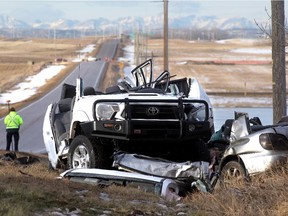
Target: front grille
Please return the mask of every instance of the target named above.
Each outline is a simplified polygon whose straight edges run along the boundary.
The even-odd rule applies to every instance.
[[[141,104],[143,105],[131,105],[130,109],[131,115],[131,119],[179,119],[179,110],[177,106],[157,105],[145,105]]]

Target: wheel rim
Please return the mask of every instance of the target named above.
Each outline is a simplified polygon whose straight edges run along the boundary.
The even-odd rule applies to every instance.
[[[234,167],[235,168],[231,168],[226,171],[225,176],[228,178],[235,178],[233,179],[241,177],[241,173],[240,170]]]
[[[243,181],[243,177],[241,171],[235,167],[231,167],[231,168],[226,170],[223,174],[224,174],[224,184],[227,185],[232,185],[236,183],[237,184],[242,183]]]
[[[90,166],[90,158],[88,150],[84,145],[79,145],[75,150],[73,154],[72,161],[72,167],[75,168],[89,168]]]

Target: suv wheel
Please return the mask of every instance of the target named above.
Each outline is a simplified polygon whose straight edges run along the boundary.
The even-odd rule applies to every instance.
[[[80,135],[74,138],[69,149],[68,154],[68,165],[70,169],[73,168],[94,168],[95,166],[95,155],[93,147],[90,141],[87,137]]]
[[[105,146],[100,143],[99,143],[97,139],[92,139],[92,141],[90,141],[87,137],[82,135],[79,135],[75,137],[71,143],[68,153],[68,165],[70,169],[75,168],[111,168],[112,164],[112,162],[110,158],[111,157],[113,152],[112,151],[109,147],[110,146]]]

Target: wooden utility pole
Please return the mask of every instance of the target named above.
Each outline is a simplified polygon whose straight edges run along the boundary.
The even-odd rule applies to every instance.
[[[272,59],[273,63],[272,70],[272,77],[273,99],[273,123],[278,122],[281,118],[281,117],[286,115],[286,85],[285,50],[285,26],[284,19],[285,21],[284,6],[284,0],[271,0],[272,20]]]
[[[169,69],[168,52],[168,0],[163,0],[164,4],[164,72],[165,70],[170,71],[167,69]]]
[[[135,41],[134,44],[135,42],[134,47],[134,52],[135,56],[134,57],[134,61],[137,66],[139,65],[139,33],[137,29],[134,34],[135,35],[134,38],[135,36],[134,41]]]

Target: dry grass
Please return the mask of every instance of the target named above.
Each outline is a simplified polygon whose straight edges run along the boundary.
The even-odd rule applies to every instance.
[[[54,40],[48,39],[29,39],[9,40],[4,39],[0,40],[0,92],[4,92],[9,89],[13,88],[16,84],[20,83],[28,77],[39,73],[42,68],[50,64],[56,64],[55,59],[58,58],[62,58],[67,60],[67,67],[60,72],[57,76],[49,80],[46,85],[39,89],[36,95],[20,103],[14,105],[16,108],[27,105],[32,101],[40,97],[55,85],[61,81],[76,65],[76,64],[70,61],[77,57],[77,51],[90,44],[99,44],[91,55],[95,54],[100,46],[102,38],[89,37],[84,39],[58,39]],[[0,116],[6,115],[6,109],[0,109]]]
[[[138,208],[145,212],[152,212],[158,209],[157,203],[160,202],[158,196],[138,190],[134,188],[125,188],[114,186],[103,188],[86,184],[81,184],[65,180],[56,179],[59,175],[59,171],[48,171],[48,164],[47,157],[36,155],[32,156],[40,158],[40,162],[37,162],[30,165],[21,165],[14,162],[0,160],[0,179],[1,183],[0,188],[0,215],[33,215],[37,212],[41,215],[50,215],[54,212],[58,211],[63,212],[71,212],[76,209],[81,209],[81,215],[99,215],[104,213],[104,211],[112,211],[111,215],[127,215],[134,210]],[[27,155],[24,153],[18,153],[18,158]],[[5,152],[1,151],[0,156],[4,155]]]
[[[209,95],[215,94],[228,93],[247,95],[262,94],[271,94],[272,82],[272,65],[267,63],[267,61],[271,61],[271,54],[255,54],[231,52],[231,50],[247,48],[258,49],[258,48],[269,49],[271,46],[268,41],[264,40],[255,41],[251,40],[238,40],[234,39],[224,43],[195,41],[175,40],[169,40],[169,70],[172,75],[176,74],[179,77],[196,77]],[[149,40],[148,46],[149,52],[153,53],[155,65],[159,74],[163,69],[163,52],[162,48],[163,42],[162,40]],[[259,61],[259,64],[252,64],[256,61]]]
[[[158,196],[134,188],[117,186],[101,187],[91,185],[83,183],[77,183],[64,179],[56,179],[61,171],[49,171],[47,158],[42,155],[31,155],[40,159],[40,161],[30,165],[22,165],[11,162],[0,160],[0,215],[55,215],[60,212],[65,215],[72,214],[73,210],[76,215],[136,215],[136,211],[141,215],[176,215],[182,213],[185,215],[237,215],[241,216],[252,215],[270,215],[272,216],[287,215],[288,211],[287,204],[288,180],[288,166],[272,171],[272,170],[252,178],[252,182],[243,187],[237,186],[223,190],[219,189],[215,190],[213,194],[203,193],[193,193],[186,197],[181,202],[169,202]],[[24,153],[18,153],[18,158],[27,155]],[[0,155],[6,153],[2,151]]]
[[[224,190],[218,189],[212,194],[204,197],[203,194],[194,194],[189,197],[189,201],[192,203],[197,203],[198,210],[204,212],[206,216],[209,211],[213,215],[276,215],[287,215],[287,201],[288,199],[286,195],[288,191],[287,183],[288,177],[288,168],[287,165],[274,170],[268,171],[252,178],[251,182],[241,187],[237,186]]]
[[[58,39],[54,40],[48,39],[18,40],[0,40],[0,71],[1,69],[0,81],[1,91],[4,91],[12,87],[27,77],[35,74],[39,72],[41,68],[48,64],[53,63],[56,58],[64,58],[70,61],[72,58],[76,58],[76,50],[79,50],[88,44],[93,43],[97,43],[97,40],[93,38],[80,41],[78,40],[70,40]]]
[[[271,96],[272,81],[271,72],[271,64],[229,64],[225,63],[216,64],[211,61],[256,60],[271,60],[270,54],[242,54],[230,52],[231,50],[241,48],[269,48],[269,44],[266,40],[257,42],[250,40],[232,40],[226,43],[204,42],[199,41],[169,40],[169,70],[173,76],[175,74],[179,77],[196,77],[209,95],[215,95],[230,94],[234,96],[241,95],[260,95]],[[38,94],[27,100],[15,105],[17,108],[27,104],[39,97],[57,83],[76,66],[70,60],[78,56],[76,51],[91,43],[100,44],[102,39],[92,37],[82,39],[36,39],[8,40],[4,39],[0,40],[0,92],[4,92],[23,80],[27,77],[37,73],[46,65],[54,62],[54,58],[63,58],[68,60],[67,68],[63,70],[60,74],[49,81],[46,86],[39,89]],[[154,59],[155,71],[156,75],[162,72],[163,58],[163,41],[154,39],[148,41],[148,52],[153,53]],[[109,71],[104,83],[103,88],[110,84],[114,84],[122,74],[115,60],[109,66]],[[3,109],[0,109],[0,116],[4,116]],[[119,56],[123,50],[118,49]],[[237,100],[235,100],[235,106],[237,106]],[[93,52],[97,53],[97,49]]]

